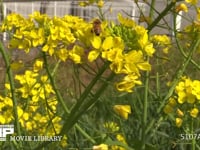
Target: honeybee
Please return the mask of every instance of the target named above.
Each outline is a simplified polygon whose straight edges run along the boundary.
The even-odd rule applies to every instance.
[[[99,19],[95,19],[93,22],[93,27],[92,32],[96,34],[95,35],[99,36],[102,30],[101,27],[101,21]]]

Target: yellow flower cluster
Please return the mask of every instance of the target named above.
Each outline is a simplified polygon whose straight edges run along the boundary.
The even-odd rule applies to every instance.
[[[181,40],[185,42],[184,46],[186,50],[190,48],[191,44],[194,40],[199,39],[197,38],[200,34],[199,35],[200,31],[200,8],[198,8],[197,20],[193,22],[193,23],[189,25],[184,28],[183,33],[180,33],[178,34],[180,39]],[[198,45],[197,50],[198,54],[200,51],[200,45]]]
[[[108,149],[113,150],[126,150],[126,148],[122,148],[124,147],[113,145],[115,146],[110,146],[110,147],[106,144],[99,144],[101,145],[97,145],[93,146],[93,150],[110,150]],[[127,144],[125,139],[122,134],[117,134],[116,137],[117,141],[118,141],[124,144]]]
[[[163,53],[167,54],[171,46],[171,41],[169,37],[165,35],[152,35],[150,40],[151,40],[153,44],[154,42],[154,46],[158,47],[158,48],[162,49]]]
[[[13,114],[12,116],[13,112],[13,106],[12,99],[8,96],[4,97],[0,95],[0,105],[1,103],[0,108],[0,113],[1,111],[0,118],[0,124],[6,124],[10,123],[13,119]]]
[[[43,67],[43,62],[40,60],[36,60],[33,66],[33,70],[26,70],[24,74],[16,75],[15,78],[18,82],[17,86],[15,90],[16,97],[18,98],[17,102],[18,102],[17,110],[19,122],[22,128],[27,131],[31,135],[36,135],[34,134],[41,135],[52,136],[58,134],[62,128],[61,119],[57,114],[57,106],[58,102],[55,96],[55,93],[50,84],[47,75],[39,75]],[[13,122],[15,118],[13,112],[13,103],[11,97],[10,84],[5,84],[7,91],[7,96],[0,96],[0,124],[9,124]],[[66,141],[66,136],[65,139]]]
[[[76,38],[75,36],[82,34],[83,30],[88,28],[88,24],[87,24],[81,19],[77,17],[71,16],[64,16],[63,19],[55,17],[51,19],[47,15],[38,13],[40,12],[36,12],[27,19],[24,18],[18,14],[11,14],[7,16],[1,28],[2,31],[10,32],[13,33],[10,43],[10,48],[17,48],[23,50],[28,53],[31,48],[36,47],[41,48],[43,52],[48,52],[51,56],[54,55],[58,56],[61,60],[65,61],[69,56],[72,60],[77,63],[81,62],[80,54],[83,53],[83,49],[77,46],[73,47],[71,45],[75,42]]]
[[[200,81],[198,80],[193,80],[193,81],[189,78],[183,77],[176,87],[175,92],[176,96],[170,98],[164,109],[164,112],[167,114],[174,114],[176,117],[175,121],[177,127],[181,127],[184,119],[188,119],[187,115],[188,116],[191,116],[188,118],[197,118],[197,117],[199,113],[199,109],[200,105],[199,106],[200,94]]]
[[[175,10],[177,13],[181,11],[188,12],[188,6],[186,4],[191,4],[191,5],[194,5],[194,6],[198,4],[198,0],[185,0],[185,3],[178,3],[178,5],[176,6]],[[185,4],[185,3],[187,3]]]
[[[55,17],[50,19],[47,15],[36,12],[27,19],[17,14],[10,14],[5,20],[1,28],[2,31],[10,32],[12,36],[10,43],[10,48],[16,48],[24,50],[28,53],[30,49],[36,47],[47,53],[51,56],[56,56],[63,61],[70,59],[75,63],[80,63],[87,62],[86,57],[90,63],[100,57],[110,62],[110,69],[117,74],[124,74],[123,79],[116,84],[117,89],[120,91],[132,92],[135,85],[141,85],[140,76],[141,76],[140,71],[147,71],[151,70],[151,65],[145,60],[146,56],[152,56],[155,50],[152,43],[149,40],[147,31],[144,27],[136,25],[134,21],[130,19],[124,18],[120,15],[118,17],[119,21],[124,29],[123,30],[117,25],[108,26],[108,22],[102,22],[99,26],[101,32],[99,36],[94,33],[92,22],[85,22],[82,18],[67,15],[61,18]],[[32,76],[37,76],[37,73],[26,72],[26,77],[28,73]],[[39,88],[39,85],[35,85],[35,88]],[[26,94],[25,90],[23,94]],[[31,86],[33,85],[26,85]]]
[[[127,143],[124,136],[120,133],[116,133],[120,130],[120,128],[117,123],[113,122],[106,122],[104,125],[104,129],[105,127],[108,131],[109,135],[112,134],[114,134],[117,142],[119,142],[125,145],[127,145]],[[101,143],[103,144],[93,146],[93,150],[109,150],[107,149],[114,150],[125,150],[127,149],[121,146],[115,145],[109,145],[105,144]]]
[[[117,134],[116,137],[117,141],[118,141],[124,144],[127,144],[125,139],[123,135],[121,134]],[[126,150],[126,149],[120,146],[111,146],[111,150]]]
[[[185,0],[185,2],[190,4],[195,5],[198,3],[198,0]]]

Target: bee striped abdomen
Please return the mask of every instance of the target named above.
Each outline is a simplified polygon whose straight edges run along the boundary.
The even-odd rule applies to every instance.
[[[95,19],[93,22],[93,27],[92,32],[96,34],[95,35],[99,36],[102,30],[101,29],[101,21],[99,19]]]

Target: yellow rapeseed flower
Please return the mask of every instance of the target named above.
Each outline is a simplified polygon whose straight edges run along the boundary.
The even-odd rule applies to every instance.
[[[185,0],[185,2],[190,4],[195,5],[197,4],[198,0]]]
[[[34,64],[33,67],[33,71],[36,72],[40,71],[43,67],[43,61],[38,59],[37,59]]]
[[[100,145],[93,146],[93,150],[108,150],[108,145],[104,144],[100,144]]]
[[[104,6],[104,0],[98,0],[97,5],[100,9],[101,8]]]
[[[69,58],[74,61],[74,63],[78,64],[81,63],[82,63],[82,59],[81,55],[82,57],[84,53],[84,49],[82,47],[78,46],[75,45],[71,51],[69,51]]]
[[[178,12],[182,11],[187,12],[188,12],[188,8],[184,3],[180,3],[180,4],[176,6],[175,11]]]
[[[177,127],[181,127],[183,122],[184,121],[180,118],[176,118],[175,122]]]
[[[177,102],[174,97],[170,97],[168,103],[169,105],[173,107],[177,105]]]
[[[176,111],[176,112],[178,116],[179,117],[183,117],[184,115],[183,111],[182,111],[178,108]]]
[[[67,145],[67,136],[65,134],[62,138],[61,143],[61,145],[64,149]]]
[[[128,120],[126,119],[128,119],[128,115],[131,114],[131,109],[130,105],[115,105],[113,108],[115,112],[116,113],[124,119]]]
[[[164,110],[164,113],[168,114],[173,112],[173,107],[168,104],[166,105],[165,106],[163,112]]]
[[[67,49],[63,48],[62,48],[58,50],[57,50],[55,54],[57,55],[60,60],[65,61],[66,61],[69,55],[69,51]]]
[[[133,87],[136,85],[140,85],[143,83],[137,78],[140,78],[136,75],[134,74],[130,74],[126,76],[125,76],[121,82],[116,83],[116,87],[118,91],[120,91],[133,92]]]
[[[200,111],[196,108],[192,108],[194,109],[190,110],[190,116],[194,118],[196,118],[199,112]]]
[[[127,18],[125,18],[119,13],[117,17],[118,17],[118,21],[123,25],[127,26],[128,27],[133,27],[137,24],[131,19]]]

